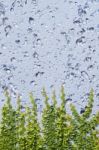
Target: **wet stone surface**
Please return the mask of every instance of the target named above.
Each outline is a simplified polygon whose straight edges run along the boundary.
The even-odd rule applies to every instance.
[[[39,99],[41,99],[41,95],[40,91],[44,85],[46,89],[49,95],[54,88],[59,95],[59,89],[61,84],[63,84],[67,93],[67,99],[74,103],[82,113],[85,107],[87,98],[92,87],[95,91],[95,105],[94,110],[97,110],[99,107],[99,0],[60,0],[49,0],[51,1],[43,0],[2,0],[0,3],[0,92],[1,98],[4,99],[2,94],[4,89],[9,88],[11,91],[13,97],[16,97],[16,93],[22,93],[22,100],[27,102],[28,94],[29,91],[33,91],[34,95]],[[2,99],[1,101],[0,103],[3,103]]]

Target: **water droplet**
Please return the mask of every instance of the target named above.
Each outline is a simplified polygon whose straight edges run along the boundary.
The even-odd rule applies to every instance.
[[[29,57],[29,54],[26,50],[24,53],[24,57]]]
[[[5,49],[3,50],[7,49],[5,45],[3,44],[1,44],[2,49]]]
[[[35,51],[33,54],[34,59],[35,58],[38,58],[38,53]]]
[[[38,35],[35,33],[32,35],[36,38]]]
[[[29,22],[31,25],[34,21],[34,18],[33,17],[29,17]]]
[[[15,43],[19,44],[20,42],[19,38],[18,40],[15,40]]]
[[[11,60],[11,62],[15,61],[16,59],[17,58],[13,57],[9,60]]]
[[[35,82],[33,79],[31,82],[30,80],[30,85],[34,84]]]
[[[81,76],[85,79],[89,79],[90,80],[88,73],[85,71],[81,71]]]
[[[32,33],[33,32],[32,28],[29,28],[27,29],[28,33]]]
[[[81,36],[80,38],[76,40],[76,44],[82,43],[86,43],[84,42],[85,36]]]
[[[6,33],[6,37],[8,35],[12,28],[11,25],[7,25],[4,29]]]
[[[91,27],[87,28],[87,30],[93,31],[94,29],[94,27]]]
[[[36,78],[38,75],[43,75],[45,73],[43,72],[39,72],[39,71],[35,74]]]
[[[85,9],[84,11],[83,7],[82,9],[81,6],[79,6],[78,11],[78,15],[81,16],[86,14],[87,13]]]
[[[82,108],[81,107],[80,114],[82,114],[86,111],[84,110],[86,109]]]
[[[25,80],[21,80],[21,83],[24,84],[25,82]]]
[[[8,19],[9,18],[6,17],[2,18],[2,22],[4,26],[6,23],[7,23]]]
[[[32,0],[33,5],[34,4],[37,4],[37,0]]]

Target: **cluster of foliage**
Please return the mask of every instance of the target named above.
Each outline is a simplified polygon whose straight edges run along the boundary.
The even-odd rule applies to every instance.
[[[43,121],[39,122],[38,115],[37,105],[34,98],[32,94],[30,94],[31,106],[31,107],[27,106],[23,107],[22,104],[20,97],[18,97],[17,102],[17,108],[14,108],[11,103],[11,98],[9,94],[10,93],[6,91],[6,101],[2,109],[2,115],[1,113],[2,118],[0,124],[0,150],[99,150],[99,117],[99,112],[98,112],[94,115],[92,115],[92,110],[93,106],[94,98],[93,90],[91,90],[87,106],[82,114],[79,114],[76,109],[74,105],[70,104],[72,115],[68,114],[66,110],[66,107],[67,101],[65,97],[65,93],[62,85],[61,92],[61,97],[60,95],[61,103],[58,107],[55,92],[53,92],[52,97],[52,102],[50,105],[49,100],[49,99],[44,88],[42,93],[44,97],[44,103],[45,105],[42,111],[42,120]]]

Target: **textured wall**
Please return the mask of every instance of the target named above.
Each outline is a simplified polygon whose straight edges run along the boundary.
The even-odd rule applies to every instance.
[[[95,109],[99,108],[99,0],[35,0],[0,0],[0,94],[3,100],[2,92],[4,88],[8,87],[11,91],[14,98],[17,92],[23,93],[23,100],[26,101],[27,97],[27,93],[32,90],[38,99],[40,96],[40,91],[44,85],[49,93],[55,88],[58,94],[60,85],[63,83],[67,92],[67,98],[71,98],[76,105],[80,108],[86,104],[86,99],[91,88],[93,87],[95,91]]]

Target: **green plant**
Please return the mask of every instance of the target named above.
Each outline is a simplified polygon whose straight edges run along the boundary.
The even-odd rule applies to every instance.
[[[3,106],[2,111],[2,119],[0,125],[0,150],[16,150],[17,139],[16,134],[16,112],[13,108],[11,104],[11,99],[9,94],[6,90],[5,92],[6,100],[6,104]]]
[[[42,116],[42,126],[43,140],[42,144],[44,150],[54,150],[57,145],[57,126],[56,122],[57,118],[56,105],[57,102],[55,97],[55,93],[53,93],[53,98],[52,96],[53,102],[53,103],[51,106],[48,101],[49,99],[46,93],[45,89],[43,89],[42,95],[43,94],[45,101],[44,99],[45,104],[45,108],[43,109]]]
[[[17,103],[17,109],[15,110],[16,112],[16,128],[17,142],[17,150],[26,150],[26,134],[25,131],[26,133],[25,122],[25,110],[22,109],[25,107],[22,106],[20,96],[18,96]]]
[[[39,143],[40,141],[40,129],[39,124],[37,118],[37,106],[35,102],[35,98],[34,100],[32,93],[30,93],[30,98],[32,106],[31,108],[27,107],[26,108],[26,137],[27,141],[26,139],[27,148],[26,146],[27,150],[31,150],[34,149],[32,150],[37,150],[41,147]]]
[[[53,92],[52,97],[52,101],[53,102],[49,103],[49,98],[45,90],[46,89],[43,89],[42,94],[44,98],[44,105],[45,103],[42,113],[42,118],[40,123],[38,119],[38,114],[37,105],[33,96],[31,92],[30,95],[30,99],[31,105],[29,106],[23,106],[20,98],[18,95],[17,104],[17,108],[14,108],[12,104],[11,103],[11,99],[10,95],[8,91],[5,92],[6,100],[6,101],[2,109],[2,113],[1,115],[2,117],[0,123],[0,150],[99,150],[99,112],[98,112],[94,115],[92,115],[92,111],[94,99],[94,95],[93,90],[90,91],[89,100],[88,98],[88,103],[85,109],[85,112],[81,114],[78,113],[75,106],[71,104],[70,106],[72,114],[72,115],[68,114],[66,110],[66,107],[67,103],[64,88],[62,85],[61,90],[60,97],[61,103],[58,107],[55,91]]]

